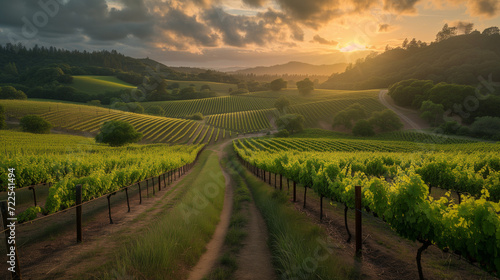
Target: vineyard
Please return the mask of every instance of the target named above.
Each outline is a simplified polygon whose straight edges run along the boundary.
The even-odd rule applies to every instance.
[[[411,240],[417,240],[423,244],[419,254],[429,246],[433,244],[444,250],[450,250],[480,264],[485,269],[492,272],[500,270],[500,240],[500,218],[497,214],[500,210],[500,168],[499,145],[487,143],[451,144],[432,144],[421,147],[438,147],[438,151],[424,149],[420,152],[412,148],[411,141],[406,148],[399,142],[365,141],[365,147],[358,141],[348,142],[344,139],[336,141],[329,139],[251,139],[242,141],[238,140],[233,141],[234,148],[241,158],[258,169],[281,175],[312,190],[320,196],[345,204],[348,208],[354,208],[354,186],[362,186],[362,202],[364,209],[378,215],[400,235]],[[451,198],[450,194],[434,199],[429,195],[433,188],[439,188],[458,193],[458,202]],[[391,152],[385,150],[393,144]]]
[[[15,132],[3,132],[0,144],[10,151],[7,155],[2,153],[0,167],[0,184],[4,192],[8,183],[7,168],[14,168],[16,172],[16,178],[17,188],[44,183],[52,183],[44,209],[49,214],[65,208],[71,207],[75,202],[74,186],[80,183],[83,187],[83,202],[114,191],[131,184],[178,168],[189,163],[193,162],[203,145],[196,145],[168,146],[163,144],[135,145],[117,148],[113,148],[94,143],[94,140],[82,137],[61,135],[44,135],[35,137],[31,134]]]
[[[104,122],[110,120],[125,120],[132,124],[139,132],[143,133],[145,142],[178,143],[186,143],[191,139],[190,135],[195,131],[199,123],[189,120],[161,117],[127,112],[99,107],[62,103],[43,102],[33,101],[20,101],[2,100],[0,103],[5,107],[7,116],[18,119],[28,114],[37,114],[53,124],[54,127],[79,132],[86,132],[90,134],[96,134]]]

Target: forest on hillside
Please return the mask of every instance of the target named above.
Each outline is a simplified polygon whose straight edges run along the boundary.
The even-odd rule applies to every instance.
[[[491,75],[496,78],[500,77],[500,31],[498,27],[491,27],[481,31],[471,31],[472,25],[460,34],[455,27],[450,27],[446,24],[441,31],[437,33],[435,41],[429,44],[414,39],[404,41],[401,47],[390,49],[388,46],[383,54],[373,54],[348,66],[345,72],[338,74],[334,74],[320,87],[331,89],[361,89],[386,88],[397,82],[409,79],[430,80],[436,83],[443,82],[467,85],[475,85],[479,83],[478,76],[487,77]]]

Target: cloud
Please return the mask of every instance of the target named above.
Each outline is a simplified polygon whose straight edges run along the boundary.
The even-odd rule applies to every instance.
[[[268,1],[266,0],[243,0],[243,4],[244,3],[249,6],[252,7],[260,7],[264,6],[264,4]]]
[[[388,11],[395,12],[399,14],[412,14],[416,13],[416,10],[415,5],[421,0],[384,0],[384,9]]]
[[[461,21],[456,21],[449,24],[450,27],[456,27],[457,31],[460,33],[470,33],[473,29],[474,23]]]
[[[493,17],[497,15],[497,14],[500,10],[500,4],[498,0],[469,0],[468,3],[469,9],[473,15],[489,17]]]
[[[395,27],[389,24],[385,23],[383,24],[379,24],[378,31],[378,33],[385,33],[393,31],[395,28]]]
[[[335,46],[338,45],[339,42],[331,40],[328,40],[318,35],[315,35],[313,38],[312,42],[316,42],[320,44],[327,45]]]
[[[298,21],[312,28],[317,29],[331,20],[344,14],[340,1],[341,0],[317,0],[313,1],[295,0],[276,0],[276,1],[284,12],[288,14],[293,20]]]

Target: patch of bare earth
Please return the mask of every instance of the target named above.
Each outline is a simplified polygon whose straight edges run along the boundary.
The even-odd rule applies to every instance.
[[[131,211],[129,213],[124,193],[119,193],[111,197],[111,213],[113,224],[110,223],[106,198],[102,198],[97,201],[83,206],[83,227],[82,231],[83,243],[76,243],[76,222],[74,209],[67,212],[50,217],[38,223],[28,224],[18,228],[16,233],[20,240],[24,240],[23,244],[18,244],[23,279],[73,279],[79,277],[92,278],[92,270],[110,261],[123,243],[138,235],[160,215],[172,207],[180,194],[186,190],[182,187],[178,187],[179,179],[166,187],[162,184],[162,190],[158,192],[158,184],[155,185],[155,197],[149,184],[149,197],[146,197],[146,184],[142,182],[142,204],[139,204],[139,196],[136,188],[129,189]],[[10,279],[3,261],[1,267],[3,279]]]

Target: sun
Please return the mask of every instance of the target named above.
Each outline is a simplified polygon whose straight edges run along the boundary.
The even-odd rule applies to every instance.
[[[366,46],[364,46],[360,44],[353,42],[351,42],[339,50],[342,52],[346,52],[361,51],[367,50]]]

